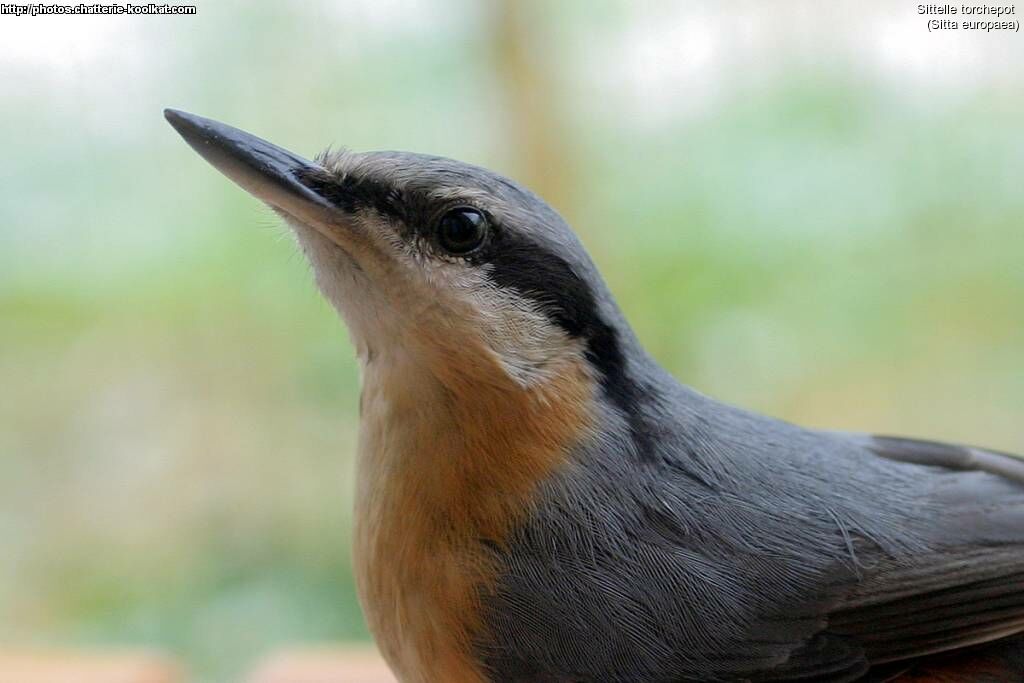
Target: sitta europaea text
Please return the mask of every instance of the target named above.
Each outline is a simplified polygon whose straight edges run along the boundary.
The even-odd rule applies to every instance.
[[[284,218],[311,263],[319,288],[346,321],[363,369],[353,558],[365,617],[386,660],[402,682],[663,683],[689,681],[1024,681],[1024,461],[990,450],[914,440],[806,429],[716,402],[677,382],[644,351],[571,228],[536,195],[494,172],[448,159],[401,152],[326,152],[312,162],[228,125],[169,109],[165,117],[201,156]]]

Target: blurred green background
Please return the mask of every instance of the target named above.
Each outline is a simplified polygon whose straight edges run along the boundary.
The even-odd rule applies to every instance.
[[[0,645],[145,645],[179,654],[202,681],[234,679],[265,653],[288,643],[366,639],[349,570],[348,545],[358,392],[357,368],[344,329],[314,291],[306,266],[275,217],[199,159],[164,122],[160,109],[169,105],[232,123],[309,156],[329,145],[436,153],[492,167],[532,185],[575,224],[648,349],[683,381],[722,399],[814,426],[918,435],[1024,452],[1024,43],[1018,35],[929,34],[909,3],[885,2],[668,3],[367,0],[294,4],[232,1],[200,3],[195,17],[0,17],[0,636]]]

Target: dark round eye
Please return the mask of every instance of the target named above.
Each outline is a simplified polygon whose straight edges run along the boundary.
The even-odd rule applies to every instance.
[[[468,207],[460,207],[449,210],[441,217],[437,231],[437,239],[440,246],[450,253],[460,255],[469,253],[480,246],[486,237],[488,227],[486,218],[479,210]]]

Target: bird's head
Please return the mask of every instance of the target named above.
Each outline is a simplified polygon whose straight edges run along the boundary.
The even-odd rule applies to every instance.
[[[400,152],[325,152],[312,162],[231,126],[169,109],[165,117],[197,152],[233,181],[269,205],[290,224],[313,267],[319,288],[345,319],[362,360],[386,358],[394,368],[427,368],[444,381],[512,382],[525,388],[545,383],[569,365],[579,364],[596,380],[612,380],[623,371],[623,347],[633,339],[589,257],[569,227],[545,202],[510,180],[481,168],[444,158]]]

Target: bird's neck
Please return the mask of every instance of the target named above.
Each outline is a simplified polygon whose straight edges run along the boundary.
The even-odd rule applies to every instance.
[[[356,522],[356,567],[365,611],[385,654],[399,671],[448,671],[436,680],[476,680],[468,644],[479,636],[478,597],[494,580],[492,547],[501,546],[521,516],[529,509],[535,488],[563,464],[591,421],[595,384],[583,359],[567,360],[542,383],[526,388],[507,377],[486,349],[463,343],[459,348],[426,353],[407,348],[377,354],[364,366]]]

